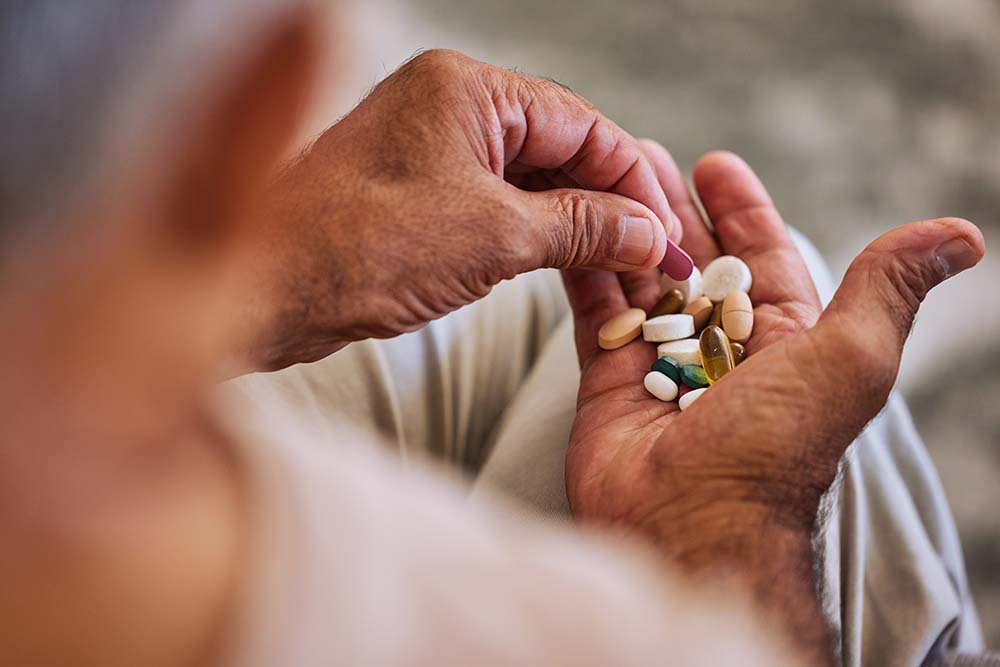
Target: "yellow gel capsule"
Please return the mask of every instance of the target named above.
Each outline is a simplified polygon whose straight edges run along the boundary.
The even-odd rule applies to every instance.
[[[735,367],[735,363],[728,338],[724,331],[718,326],[710,325],[703,330],[699,340],[699,345],[702,363],[709,384],[713,384]]]

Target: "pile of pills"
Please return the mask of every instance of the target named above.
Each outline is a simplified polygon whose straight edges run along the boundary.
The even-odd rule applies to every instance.
[[[712,261],[702,274],[696,267],[686,280],[679,281],[663,276],[664,295],[648,313],[639,308],[630,308],[606,321],[598,333],[600,348],[611,350],[624,346],[641,334],[646,342],[658,343],[657,358],[644,379],[644,386],[649,393],[663,401],[679,400],[679,408],[684,411],[714,383],[740,363],[746,356],[744,345],[752,334],[754,318],[752,304],[748,295],[753,280],[748,266],[736,256],[722,256]]]

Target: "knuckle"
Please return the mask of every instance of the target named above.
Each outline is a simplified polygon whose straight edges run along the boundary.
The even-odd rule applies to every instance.
[[[649,152],[655,152],[665,154],[667,153],[666,148],[658,141],[652,138],[646,137],[642,137],[637,140],[640,146],[645,150]]]
[[[459,52],[447,49],[431,49],[420,53],[413,57],[399,70],[405,76],[435,81],[450,80],[465,64],[470,59]]]
[[[863,368],[868,376],[868,381],[863,384],[870,386],[882,387],[893,383],[890,377],[894,377],[897,365],[896,360],[898,353],[896,347],[883,346],[877,337],[860,336],[847,331],[839,347],[847,357],[856,360],[859,368]]]
[[[591,108],[593,107],[587,100],[573,90],[568,86],[552,78],[543,76],[531,76],[527,75],[522,77],[524,83],[532,94],[539,95],[547,95],[564,102]]]
[[[602,242],[602,237],[606,236],[598,223],[599,217],[597,206],[591,199],[579,193],[569,191],[558,199],[562,217],[566,222],[563,233],[563,257],[567,266],[575,266],[586,263],[597,255]]]
[[[869,275],[875,274],[870,282],[878,292],[882,303],[901,341],[908,337],[916,314],[932,283],[923,263],[887,253],[873,256],[869,262]]]
[[[853,327],[843,326],[836,328],[833,340],[823,338],[824,344],[819,354],[821,367],[817,372],[832,374],[842,373],[846,362],[850,368],[856,369],[856,375],[852,383],[854,396],[860,405],[873,406],[872,412],[878,409],[885,401],[894,384],[898,370],[900,349],[894,342],[886,344],[881,337],[862,335]]]
[[[482,64],[457,51],[442,49],[435,49],[418,54],[398,70],[396,77],[401,92],[400,111],[414,117],[412,123],[422,122],[427,126],[422,129],[430,133],[441,133],[447,127],[463,126],[466,131],[478,131],[475,111],[482,102],[478,96],[482,91],[481,83],[483,79]]]

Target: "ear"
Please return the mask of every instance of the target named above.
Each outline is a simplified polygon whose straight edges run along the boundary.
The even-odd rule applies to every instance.
[[[178,138],[184,142],[167,178],[166,197],[166,233],[183,246],[202,246],[206,251],[230,239],[267,186],[277,161],[283,154],[303,117],[312,88],[320,54],[318,31],[314,28],[317,18],[311,11],[305,10],[274,26],[230,76],[220,89],[206,92],[211,100],[206,113],[196,118],[193,130]]]

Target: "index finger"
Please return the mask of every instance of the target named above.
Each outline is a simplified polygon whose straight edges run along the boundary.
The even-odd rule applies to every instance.
[[[642,203],[655,213],[671,239],[661,266],[670,275],[682,279],[688,276],[694,263],[678,245],[682,231],[652,166],[646,157],[638,140],[598,112],[589,102],[557,83],[503,70],[492,96],[503,142],[503,167],[513,162],[541,169],[560,169],[583,188],[616,193]]]
[[[820,301],[805,264],[770,196],[762,183],[747,163],[731,152],[714,152],[702,157],[695,166],[694,179],[698,193],[715,228],[722,252],[738,256],[746,262],[755,278],[751,293],[756,302],[782,304],[790,308],[805,325],[812,326],[821,311]]]

